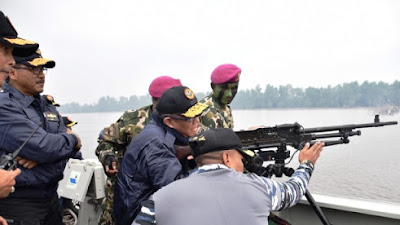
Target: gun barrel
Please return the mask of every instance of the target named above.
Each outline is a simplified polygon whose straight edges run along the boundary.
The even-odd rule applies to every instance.
[[[310,128],[306,128],[302,129],[302,127],[299,131],[299,133],[312,133],[323,132],[339,130],[349,130],[361,128],[376,127],[391,125],[395,125],[399,123],[396,121],[389,121],[387,122],[368,123],[364,124],[353,124],[334,126],[320,127]]]

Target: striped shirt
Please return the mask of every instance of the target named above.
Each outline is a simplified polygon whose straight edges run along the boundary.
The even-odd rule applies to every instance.
[[[158,191],[151,199],[145,202],[140,213],[133,224],[140,224],[144,225],[151,224],[165,225],[172,224],[176,225],[187,224],[189,220],[191,224],[227,224],[231,225],[238,224],[267,224],[268,216],[271,211],[278,211],[295,205],[301,198],[305,194],[313,169],[306,164],[301,164],[289,180],[284,182],[279,182],[250,173],[246,174],[237,172],[221,164],[213,164],[201,167],[187,178],[174,182]]]

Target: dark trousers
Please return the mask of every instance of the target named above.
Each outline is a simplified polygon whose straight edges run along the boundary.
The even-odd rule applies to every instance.
[[[7,221],[9,225],[63,225],[62,220],[62,211],[60,206],[58,202],[58,197],[56,193],[52,198],[38,199],[16,198],[10,198],[0,199],[0,216],[4,217]]]

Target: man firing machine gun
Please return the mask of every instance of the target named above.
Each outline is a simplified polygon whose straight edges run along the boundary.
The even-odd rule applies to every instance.
[[[353,124],[333,126],[309,128],[305,128],[298,123],[277,125],[272,127],[265,127],[252,130],[244,130],[236,132],[242,142],[243,148],[253,151],[254,155],[252,158],[247,160],[246,169],[247,170],[261,176],[270,177],[274,175],[281,178],[283,174],[290,177],[295,170],[286,166],[285,160],[290,157],[290,151],[286,146],[290,146],[298,150],[302,149],[305,143],[310,142],[311,145],[319,140],[325,142],[325,147],[340,144],[347,144],[350,142],[349,137],[361,135],[361,131],[356,129],[394,125],[399,123],[396,121],[380,122],[379,115],[375,115],[374,123],[358,124]],[[316,203],[308,190],[305,195],[310,204],[320,219],[324,224],[331,224],[327,219],[320,208]],[[263,165],[264,161],[274,161],[276,162],[265,167]],[[267,150],[275,147],[276,150]]]

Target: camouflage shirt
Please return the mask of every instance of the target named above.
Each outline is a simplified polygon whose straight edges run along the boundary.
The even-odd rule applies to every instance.
[[[109,126],[104,128],[102,134],[103,137],[98,140],[99,144],[96,150],[96,154],[98,157],[100,162],[104,165],[104,160],[106,156],[113,155],[118,162],[118,167],[121,163],[124,152],[132,140],[143,130],[145,126],[151,119],[152,109],[152,105],[149,105],[136,110],[125,111],[123,115],[114,123]],[[101,208],[102,208],[102,213],[99,222],[100,225],[114,225],[113,208],[114,186],[116,182],[116,176],[107,177],[105,191],[106,196],[103,200]]]
[[[232,111],[229,105],[222,105],[218,102],[212,97],[212,93],[204,98],[199,102],[209,105],[208,106],[208,107],[203,113],[201,119],[201,125],[199,125],[199,132],[203,131],[209,128],[228,128],[232,129],[234,128],[234,124],[233,120]]]
[[[122,158],[123,152],[134,138],[142,131],[144,127],[151,119],[152,109],[152,105],[148,105],[137,110],[131,110],[125,111],[123,115],[114,123],[107,127],[103,128],[103,139],[99,140],[99,144],[96,150],[96,154],[103,165],[105,156],[110,155],[114,155],[119,162]]]

